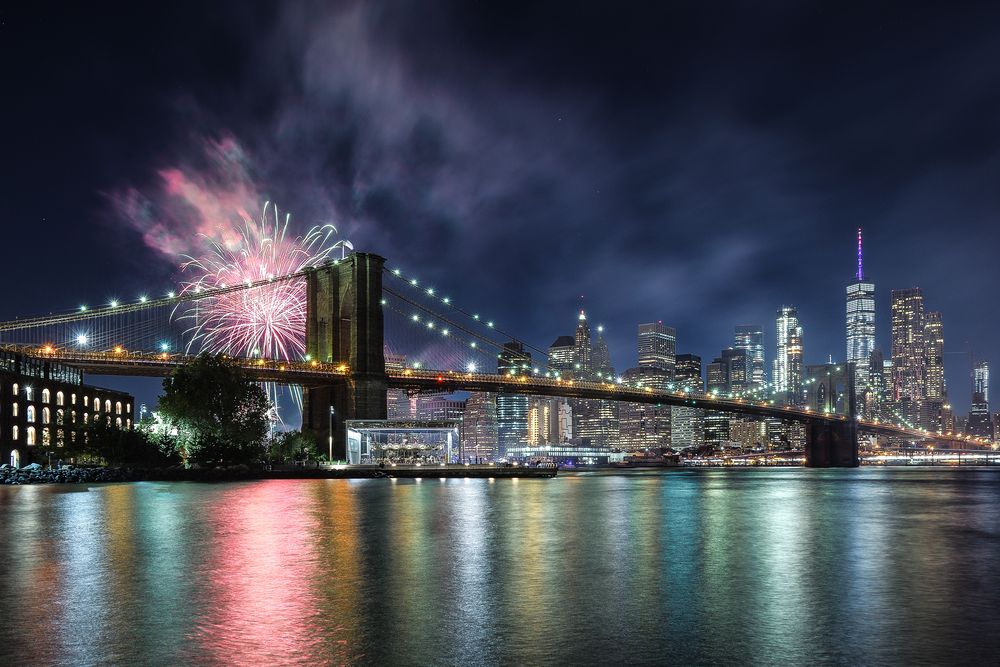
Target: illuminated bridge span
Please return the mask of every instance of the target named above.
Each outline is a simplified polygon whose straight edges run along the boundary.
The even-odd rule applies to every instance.
[[[502,339],[517,339],[486,318],[453,305],[447,297],[396,270],[387,270],[381,257],[365,253],[358,253],[291,275],[219,289],[139,301],[34,318],[0,322],[0,332],[7,340],[7,347],[39,358],[56,360],[82,369],[85,373],[108,375],[164,376],[193,359],[172,317],[178,306],[241,290],[261,290],[276,282],[294,279],[303,281],[307,297],[305,360],[234,358],[255,380],[303,386],[303,426],[327,437],[331,406],[340,419],[386,419],[389,388],[418,392],[471,391],[609,400],[686,407],[797,421],[806,425],[806,462],[813,467],[858,466],[858,431],[913,440],[931,440],[968,445],[968,439],[931,433],[899,425],[861,421],[850,415],[823,413],[750,400],[634,387],[616,381],[590,382],[557,377],[536,368],[512,375],[476,372],[471,363],[466,371],[453,370],[457,356],[447,350],[457,348],[483,356],[486,368],[504,349]],[[439,357],[427,356],[440,370],[386,363],[386,349],[393,350],[386,338],[386,318],[401,322],[433,340],[423,341],[423,349],[438,350]],[[340,453],[344,451],[344,429],[338,427],[332,435]],[[399,283],[383,289],[383,278]]]

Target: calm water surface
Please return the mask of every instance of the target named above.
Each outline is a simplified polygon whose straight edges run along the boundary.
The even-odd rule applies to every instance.
[[[565,474],[554,480],[272,481],[227,484],[159,483],[79,486],[0,487],[0,664],[96,665],[101,664],[582,664],[619,662],[673,664],[998,664],[1000,660],[1000,470],[872,469],[841,471],[778,469]]]

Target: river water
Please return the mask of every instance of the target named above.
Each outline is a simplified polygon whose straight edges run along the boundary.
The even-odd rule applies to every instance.
[[[646,663],[651,664],[997,664],[1000,659],[1000,469],[886,468],[834,471],[796,469],[716,470],[562,474],[554,480],[284,480],[220,484],[178,483],[0,487],[0,664],[120,665],[327,664],[360,663],[434,665]]]

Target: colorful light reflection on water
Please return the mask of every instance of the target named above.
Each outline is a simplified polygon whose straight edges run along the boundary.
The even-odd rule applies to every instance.
[[[720,470],[564,475],[554,480],[280,481],[214,485],[152,483],[82,487],[0,487],[0,664],[428,664],[613,662],[662,663],[914,663],[993,662],[1000,654],[1000,521],[1000,470],[866,470],[851,471]]]

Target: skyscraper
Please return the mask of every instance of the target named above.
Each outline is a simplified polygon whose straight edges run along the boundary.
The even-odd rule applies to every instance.
[[[575,354],[575,342],[573,336],[559,336],[548,349],[548,372],[555,373],[561,375],[571,374],[573,370]]]
[[[638,324],[638,363],[640,367],[647,366],[657,368],[666,372],[668,376],[673,376],[675,364],[676,350],[676,331],[671,327],[664,325],[662,321],[652,323]]]
[[[496,407],[498,439],[501,454],[506,453],[506,448],[524,445],[527,439],[528,421],[528,397],[521,395],[499,394],[496,398]],[[530,353],[525,351],[522,342],[512,341],[504,344],[498,359],[497,372],[502,375],[515,374],[522,374],[526,366],[530,368],[531,360]]]
[[[854,279],[846,288],[846,321],[847,361],[855,364],[855,388],[858,399],[860,412],[867,417],[873,416],[873,408],[871,404],[876,402],[873,392],[870,367],[871,355],[875,347],[875,284],[865,277],[863,269],[862,238],[862,231],[859,227],[857,235],[857,265]]]
[[[924,300],[921,288],[893,290],[891,294],[891,329],[893,380],[892,385],[893,399],[898,403],[904,402],[917,403],[924,398],[926,373],[925,324]]]
[[[944,339],[942,317],[940,312],[932,311],[926,313],[926,321],[924,329],[926,375],[925,388],[925,398],[943,401],[946,397],[946,387],[943,363],[944,359]]]
[[[468,397],[463,417],[460,438],[462,459],[471,462],[482,460],[491,460],[498,457],[498,429],[496,409],[496,397],[493,393],[472,392]]]
[[[585,312],[581,309],[578,319],[578,323],[574,339],[574,375],[579,378],[584,379],[590,379],[593,370],[592,363],[592,344],[589,327],[587,323]]]
[[[776,326],[776,357],[773,363],[773,380],[776,398],[788,404],[796,405],[802,402],[803,329],[799,324],[796,307],[784,306],[777,311]]]
[[[766,383],[766,371],[764,337],[763,328],[755,323],[750,325],[739,325],[735,326],[734,349],[745,351],[747,367],[746,373],[748,388],[752,390],[762,390]]]
[[[973,374],[973,394],[981,396],[982,401],[989,402],[989,397],[988,393],[989,389],[989,366],[987,361],[980,361],[975,366]]]
[[[704,381],[702,375],[702,360],[700,356],[692,354],[677,355],[675,368],[674,383],[679,389],[689,391],[693,393],[700,393],[704,391]]]
[[[614,377],[614,369],[611,362],[610,353],[606,342],[603,336],[603,326],[597,326],[597,338],[594,342],[591,359],[591,365],[592,371],[602,378]]]
[[[673,406],[670,410],[670,441],[672,447],[679,448],[698,447],[704,443],[704,411],[698,408]],[[702,393],[705,389],[702,374],[702,361],[700,356],[691,354],[676,355],[675,373],[673,382],[676,388],[693,393]]]
[[[969,416],[967,433],[976,437],[991,439],[994,437],[992,420],[990,412],[988,395],[989,387],[989,367],[986,361],[977,362],[973,371],[973,389],[972,404]]]

